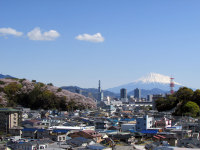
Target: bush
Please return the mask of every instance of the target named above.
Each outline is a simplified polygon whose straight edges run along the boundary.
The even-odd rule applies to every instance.
[[[0,85],[4,85],[5,83],[5,82],[0,80]]]
[[[59,88],[58,87],[57,92],[61,92],[62,90],[63,89]]]
[[[49,83],[46,85],[53,86],[53,84],[51,83]]]

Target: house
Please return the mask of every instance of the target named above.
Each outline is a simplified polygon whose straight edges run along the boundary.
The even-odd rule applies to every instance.
[[[76,137],[72,139],[66,141],[66,144],[70,145],[74,147],[77,147],[90,145],[95,143],[92,139],[88,139],[83,137]]]
[[[21,134],[22,138],[25,138],[36,139],[37,135],[36,136],[37,129],[35,128],[25,128],[21,130],[22,132],[22,136]]]
[[[41,113],[40,115],[39,111],[30,111],[32,112],[28,112],[28,118],[30,118],[34,119],[41,118]]]
[[[100,143],[102,140],[102,135],[96,132],[97,131],[89,130],[83,130],[81,131],[75,132],[68,135],[69,136],[72,138],[79,137],[83,137],[89,139],[91,139],[97,142],[98,143]]]
[[[162,118],[157,120],[155,119],[154,127],[159,128],[167,128],[172,127],[172,120],[165,117]]]
[[[112,124],[110,122],[101,120],[97,120],[99,121],[95,121],[95,128],[98,129],[106,129]]]
[[[115,141],[119,141],[122,142],[129,144],[127,143],[130,143],[131,139],[135,138],[129,133],[125,132],[110,132],[112,133],[108,133],[108,137]]]
[[[38,139],[49,138],[50,130],[44,129],[37,129],[36,135],[36,139]]]
[[[120,127],[116,126],[111,126],[106,130],[113,130],[111,131],[115,130],[116,131],[120,131],[122,129]]]
[[[67,140],[67,134],[69,131],[70,130],[66,130],[54,129],[51,133],[49,137],[54,141],[63,142]]]
[[[94,143],[96,144],[88,145],[87,145],[85,149],[90,150],[112,150],[112,148],[109,148],[102,145],[98,143]]]
[[[22,120],[25,121],[23,120],[28,119],[29,115],[28,117],[28,113],[24,112],[22,114]]]
[[[175,133],[167,132],[159,132],[159,133],[153,136],[153,139],[156,141],[167,141],[167,143],[171,146],[177,146],[178,139],[177,138]]]
[[[191,137],[192,135],[192,130],[178,130],[174,129],[176,130],[171,130],[172,133],[176,133],[176,137],[179,139],[183,139],[185,137]]]
[[[131,130],[135,130],[136,132],[136,124],[121,124],[121,131],[123,132]]]
[[[192,147],[197,148],[197,147],[200,148],[200,141],[195,138],[186,138],[184,139],[180,139],[178,142],[178,146],[180,147],[184,147],[182,146],[187,147],[189,147],[194,148]]]
[[[11,134],[13,136],[21,136],[22,132],[21,129],[22,131],[23,127],[19,126],[15,127],[9,129],[9,134]]]
[[[22,122],[22,126],[25,125],[29,124],[30,125],[33,127],[35,127],[39,125],[40,125],[41,121],[39,120],[31,119],[33,120],[26,120]]]
[[[9,147],[14,150],[20,149],[27,150],[39,150],[46,149],[48,148],[50,143],[52,143],[52,141],[47,139],[43,139],[45,140],[34,140],[26,142],[10,142],[8,143],[8,147]]]

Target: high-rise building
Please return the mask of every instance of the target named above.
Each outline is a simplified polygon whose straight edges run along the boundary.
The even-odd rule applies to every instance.
[[[137,88],[134,90],[134,97],[138,100],[142,99],[141,98],[141,90]]]
[[[123,98],[127,98],[127,89],[123,88],[120,90],[120,98],[122,99]]]
[[[127,89],[123,88],[120,90],[120,98],[122,102],[128,102],[127,93]]]
[[[147,101],[150,101],[150,103],[153,99],[153,95],[147,95]]]
[[[101,89],[101,81],[99,80],[98,94],[98,101],[103,101],[103,93]]]

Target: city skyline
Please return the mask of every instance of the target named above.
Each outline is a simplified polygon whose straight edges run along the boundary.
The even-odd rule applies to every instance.
[[[197,68],[200,64],[198,60],[199,52],[200,29],[199,31],[200,20],[198,18],[200,14],[199,6],[200,2],[196,0],[192,1],[185,0],[165,1],[152,0],[136,1],[129,0],[125,2],[112,0],[92,1],[87,0],[67,1],[62,0],[58,2],[54,0],[34,1],[18,1],[2,0],[0,3],[0,47],[1,57],[0,62],[1,66],[0,73],[5,75],[6,74],[19,78],[34,79],[41,82],[48,83],[52,83],[57,86],[63,86],[74,85],[86,88],[97,88],[98,79],[102,81],[102,89],[105,89],[132,82],[142,76],[150,72],[153,72],[174,77],[176,81],[186,86],[193,88],[199,88],[200,82],[199,80],[200,72]]]

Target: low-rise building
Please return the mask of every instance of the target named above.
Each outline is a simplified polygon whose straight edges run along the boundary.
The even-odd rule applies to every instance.
[[[9,133],[9,129],[12,129],[10,128],[16,127],[21,125],[22,116],[22,112],[20,110],[9,108],[0,108],[0,131],[4,132],[5,133]]]
[[[153,127],[153,123],[154,119],[153,117],[149,117],[148,115],[144,115],[146,116],[136,118],[136,130],[139,131],[140,131],[152,128]]]

